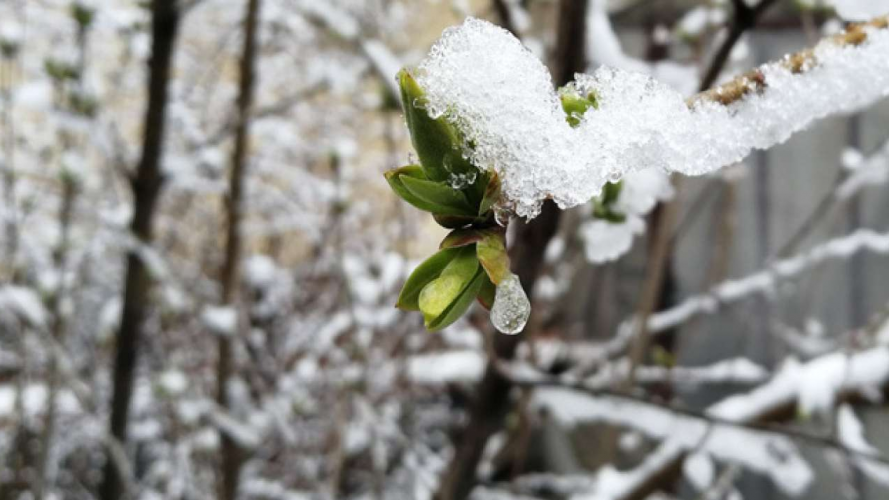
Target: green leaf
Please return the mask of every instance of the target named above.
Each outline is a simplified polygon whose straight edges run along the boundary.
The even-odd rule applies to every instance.
[[[414,165],[406,166],[389,170],[384,173],[385,178],[392,189],[400,198],[417,208],[425,211],[434,212],[445,208],[423,200],[412,193],[403,185],[402,177],[410,177],[420,179],[426,179],[421,167]]]
[[[432,281],[438,278],[442,272],[459,252],[459,249],[444,249],[434,254],[416,268],[408,278],[401,291],[397,300],[396,307],[405,310],[412,310],[419,311],[419,297],[423,288]]]
[[[437,320],[442,313],[456,300],[472,278],[472,275],[467,281],[464,276],[456,275],[442,275],[425,286],[419,296],[419,306],[427,325]]]
[[[478,242],[484,235],[483,231],[466,227],[465,229],[456,229],[450,232],[442,241],[439,247],[440,249],[462,247]]]
[[[465,282],[469,281],[475,273],[480,263],[476,257],[476,250],[474,246],[465,246],[457,249],[457,253],[442,271],[440,275],[445,276],[456,275],[461,276]]]
[[[511,275],[510,266],[510,261],[506,249],[504,231],[486,230],[483,238],[476,244],[477,258],[485,270],[488,276],[495,285],[499,284]]]
[[[623,185],[623,181],[619,181],[617,182],[607,182],[603,188],[600,198],[603,204],[607,206],[612,204],[616,202],[622,189]]]
[[[446,215],[458,215],[475,217],[475,211],[471,208],[464,195],[445,184],[402,175],[399,179],[407,190],[421,200],[441,208],[434,212]]]
[[[477,296],[484,282],[485,274],[481,269],[478,269],[473,278],[463,290],[439,316],[431,321],[426,321],[426,328],[432,332],[440,330],[448,326],[453,323],[463,315]]]
[[[594,200],[593,217],[613,223],[624,223],[627,217],[623,214],[614,210],[609,206],[604,205],[600,200]]]
[[[481,286],[477,297],[478,301],[485,309],[490,310],[494,303],[496,292],[496,287],[485,272],[484,276],[484,280]]]
[[[438,224],[444,228],[453,229],[461,228],[470,224],[477,222],[479,218],[466,216],[456,216],[437,213],[433,213],[433,217]]]
[[[454,257],[442,271],[439,277],[426,285],[420,293],[418,302],[427,327],[431,331],[442,328],[456,320],[468,306],[471,301],[478,293],[478,289],[471,293],[467,304],[463,305],[468,288],[472,285],[479,273],[479,265],[475,255],[475,250],[473,246],[458,248]],[[454,316],[455,309],[460,311]]]
[[[462,141],[454,128],[444,118],[432,119],[426,110],[427,100],[424,92],[408,70],[403,69],[398,76],[405,115],[414,148],[419,156],[420,162],[428,178],[434,181],[447,181],[452,173],[462,174],[476,169],[462,156]]]
[[[480,204],[478,213],[481,215],[489,211],[499,199],[501,195],[501,183],[498,175],[496,172],[492,171],[488,182],[485,189],[483,197]]]
[[[567,115],[566,119],[571,126],[575,127],[580,124],[582,116],[591,108],[598,109],[598,103],[595,94],[591,93],[584,97],[579,95],[573,87],[569,86],[560,90],[560,98],[563,109]]]

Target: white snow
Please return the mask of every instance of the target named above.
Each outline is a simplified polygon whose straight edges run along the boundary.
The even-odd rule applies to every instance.
[[[885,184],[889,178],[889,140],[876,151],[865,159],[858,150],[848,150],[844,152],[842,159],[843,166],[849,171],[849,175],[838,187],[835,192],[836,197],[841,200],[849,199],[867,186],[880,186]]]
[[[629,252],[633,245],[633,238],[645,232],[645,216],[661,201],[666,201],[673,197],[674,192],[669,176],[660,170],[648,169],[631,172],[624,177],[620,192],[614,204],[614,209],[627,218],[622,223],[595,219],[584,222],[578,229],[578,234],[584,245],[584,255],[591,264],[598,264],[616,259]]]
[[[409,378],[416,383],[427,384],[440,384],[458,382],[472,382],[480,379],[483,373],[485,365],[485,357],[478,351],[472,350],[448,351],[447,352],[418,355],[410,358],[407,369]]]
[[[48,394],[47,386],[39,382],[25,386],[21,395],[23,407],[26,415],[38,415],[43,413],[46,409]],[[17,394],[17,388],[11,384],[0,385],[0,419],[14,416]],[[76,397],[70,390],[60,389],[56,395],[56,409],[61,413],[74,413],[80,411],[80,405]]]
[[[251,287],[255,289],[264,289],[271,285],[275,278],[276,273],[279,272],[277,266],[271,258],[265,255],[253,255],[246,260],[244,267],[244,281]]]
[[[885,0],[827,0],[827,3],[833,6],[840,17],[849,21],[865,21],[881,15],[889,14],[889,1]]]
[[[158,387],[166,394],[172,396],[177,396],[182,394],[188,388],[188,380],[183,372],[176,370],[167,370],[158,375],[157,380]]]
[[[224,336],[231,336],[235,334],[237,327],[237,313],[236,309],[230,306],[205,306],[201,313],[201,322],[205,328],[215,335]]]
[[[716,416],[733,420],[746,421],[755,415],[794,401],[798,403],[800,411],[806,414],[827,412],[831,410],[840,394],[848,392],[866,392],[875,387],[883,386],[889,379],[889,350],[885,347],[877,347],[860,352],[849,354],[841,352],[830,353],[803,364],[791,359],[785,362],[778,373],[767,383],[750,392],[729,397],[708,410]]]
[[[262,437],[256,429],[249,425],[240,421],[220,408],[214,408],[208,415],[209,419],[220,432],[226,435],[234,441],[240,446],[246,449],[254,449],[261,443]]]
[[[683,476],[698,490],[704,490],[712,484],[715,476],[715,467],[713,462],[709,456],[705,453],[697,452],[689,455],[683,463]]]
[[[48,320],[48,314],[38,294],[32,289],[20,286],[12,285],[0,286],[0,313],[10,311],[20,320],[33,327],[44,328]]]
[[[578,235],[584,244],[584,255],[591,264],[598,264],[614,260],[627,253],[632,247],[633,240],[635,236],[644,232],[645,228],[644,221],[636,216],[630,216],[624,222],[618,223],[597,219],[585,221],[578,229]]]
[[[116,296],[105,302],[100,311],[96,329],[97,339],[100,343],[103,343],[112,337],[119,327],[122,310],[122,302],[120,297]]]
[[[880,451],[868,442],[864,435],[864,426],[849,405],[845,404],[839,407],[837,415],[837,432],[839,442],[846,447],[859,453],[876,456],[880,455]],[[853,462],[869,478],[884,485],[889,485],[889,467],[877,461],[858,455],[852,457]]]
[[[852,233],[820,244],[801,254],[775,262],[768,268],[739,279],[728,280],[715,286],[707,293],[691,296],[672,308],[656,313],[649,318],[649,331],[660,332],[676,326],[696,315],[715,312],[720,304],[727,304],[755,294],[771,292],[780,282],[797,276],[805,270],[831,259],[845,259],[858,252],[866,250],[878,254],[889,254],[889,233],[878,233],[868,229],[860,229]]]
[[[786,437],[747,429],[711,423],[703,419],[679,414],[655,405],[607,397],[595,397],[569,388],[537,388],[532,398],[532,407],[545,408],[559,421],[567,425],[573,425],[584,422],[605,422],[635,429],[653,438],[666,440],[669,447],[707,453],[717,460],[738,464],[767,476],[784,492],[791,495],[797,495],[804,491],[813,478],[813,472],[799,454],[794,444]]]
[[[635,72],[647,74],[665,83],[684,95],[689,95],[694,92],[699,79],[697,65],[683,64],[670,60],[659,61],[654,63],[632,57],[624,52],[606,9],[607,0],[591,0],[588,11],[587,20],[587,51],[591,64],[590,69],[593,70],[600,65]]]
[[[579,126],[572,128],[566,121],[547,68],[511,34],[487,22],[470,18],[461,25],[447,29],[415,72],[419,82],[428,94],[430,116],[444,116],[459,128],[474,147],[465,152],[480,168],[496,170],[503,182],[503,195],[519,216],[534,218],[543,200],[551,198],[564,208],[584,203],[597,194],[606,181],[618,179],[631,171],[652,168],[698,176],[741,160],[754,149],[764,149],[781,142],[819,118],[859,109],[889,94],[889,32],[871,29],[867,40],[858,46],[840,47],[828,41],[813,49],[818,64],[799,75],[776,63],[760,68],[768,89],[728,106],[701,100],[689,107],[680,93],[647,76],[610,68],[601,68],[592,75],[577,75],[576,86],[581,93],[596,92],[600,109],[587,112]]]

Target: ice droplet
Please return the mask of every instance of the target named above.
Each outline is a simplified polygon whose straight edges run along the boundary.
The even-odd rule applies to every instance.
[[[511,218],[515,215],[509,208],[497,204],[493,208],[496,223],[502,227],[507,227]]]
[[[490,314],[491,321],[497,330],[505,334],[517,334],[524,329],[531,311],[531,306],[528,298],[523,289],[518,276],[513,274],[499,284],[496,289],[495,298]]]
[[[476,172],[468,172],[462,174],[451,172],[449,176],[448,182],[451,187],[456,190],[461,190],[474,183],[477,177]],[[445,162],[447,167],[447,162]]]

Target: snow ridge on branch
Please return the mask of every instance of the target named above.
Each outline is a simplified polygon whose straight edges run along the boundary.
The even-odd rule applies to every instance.
[[[573,86],[582,95],[595,94],[600,108],[585,113],[577,127],[571,127],[566,121],[549,72],[539,60],[508,32],[484,21],[470,18],[460,26],[447,29],[417,70],[417,79],[429,97],[428,112],[434,117],[444,116],[463,132],[466,146],[464,153],[480,168],[496,170],[503,182],[504,201],[519,215],[533,219],[544,199],[553,199],[562,209],[582,204],[600,192],[602,186],[632,171],[653,168],[690,175],[705,174],[741,160],[755,149],[764,149],[784,141],[813,122],[830,115],[855,111],[889,94],[889,18],[883,17],[825,40],[812,49],[766,65],[730,83],[686,101],[681,94],[646,75],[604,67],[590,75],[578,74]]]

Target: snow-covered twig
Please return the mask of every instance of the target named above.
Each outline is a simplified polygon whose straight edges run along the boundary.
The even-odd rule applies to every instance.
[[[806,270],[831,259],[844,259],[864,250],[883,255],[889,254],[889,233],[879,233],[866,229],[860,229],[846,236],[830,240],[796,256],[776,261],[767,268],[742,278],[725,281],[711,288],[709,292],[689,297],[672,308],[653,314],[647,323],[652,334],[673,328],[698,315],[714,313],[722,306],[733,303],[755,294],[765,294],[773,292],[778,283],[797,276]]]
[[[610,421],[637,428],[640,411],[645,411],[657,419],[672,413],[709,423],[705,428],[732,428],[750,432],[770,433],[861,457],[876,463],[889,464],[884,457],[875,457],[872,452],[853,449],[846,441],[784,427],[769,426],[762,422],[784,408],[799,403],[801,407],[822,409],[843,397],[884,389],[889,381],[889,349],[880,346],[848,356],[843,353],[832,353],[803,364],[790,362],[768,382],[749,392],[729,397],[709,407],[702,413],[653,403],[644,398],[621,392],[588,389],[583,384],[569,383],[554,379],[516,380],[517,384],[529,387],[542,387],[541,391],[562,391],[543,398],[545,404],[550,397],[557,399],[569,393],[574,404],[545,405],[564,419],[583,419],[588,417]],[[666,477],[684,457],[690,445],[685,435],[669,437],[635,469],[623,472],[605,467],[589,484],[591,494],[604,487],[610,491],[606,498],[617,499],[640,498],[657,487],[659,477]],[[811,478],[811,472],[795,467],[796,475],[791,477],[785,469],[782,476],[773,476],[776,480],[788,482],[783,486],[798,491],[804,489]],[[721,447],[713,453],[732,454],[731,450]],[[656,432],[657,426],[644,425],[646,432]],[[627,411],[628,405],[633,406],[634,411]],[[702,439],[713,439],[705,434]]]
[[[572,128],[566,121],[548,70],[508,32],[482,21],[469,19],[461,26],[447,30],[418,69],[417,80],[427,93],[429,114],[446,118],[462,131],[467,142],[475,145],[469,154],[474,164],[496,170],[502,181],[503,196],[521,217],[534,218],[545,199],[554,199],[563,209],[585,203],[599,192],[604,184],[637,169],[654,168],[691,175],[705,174],[739,161],[753,150],[769,148],[824,117],[859,109],[889,94],[889,18],[883,17],[822,41],[815,48],[786,57],[686,101],[678,92],[644,75],[603,67],[591,75],[578,75],[573,88],[581,95],[596,94],[598,109],[585,113],[578,126]],[[852,77],[857,82],[853,92],[850,86]]]
[[[889,139],[874,152],[867,157],[863,157],[856,152],[847,152],[843,159],[843,166],[849,171],[848,175],[836,189],[834,195],[836,199],[842,201],[847,200],[859,193],[867,185],[884,185],[889,177]]]

